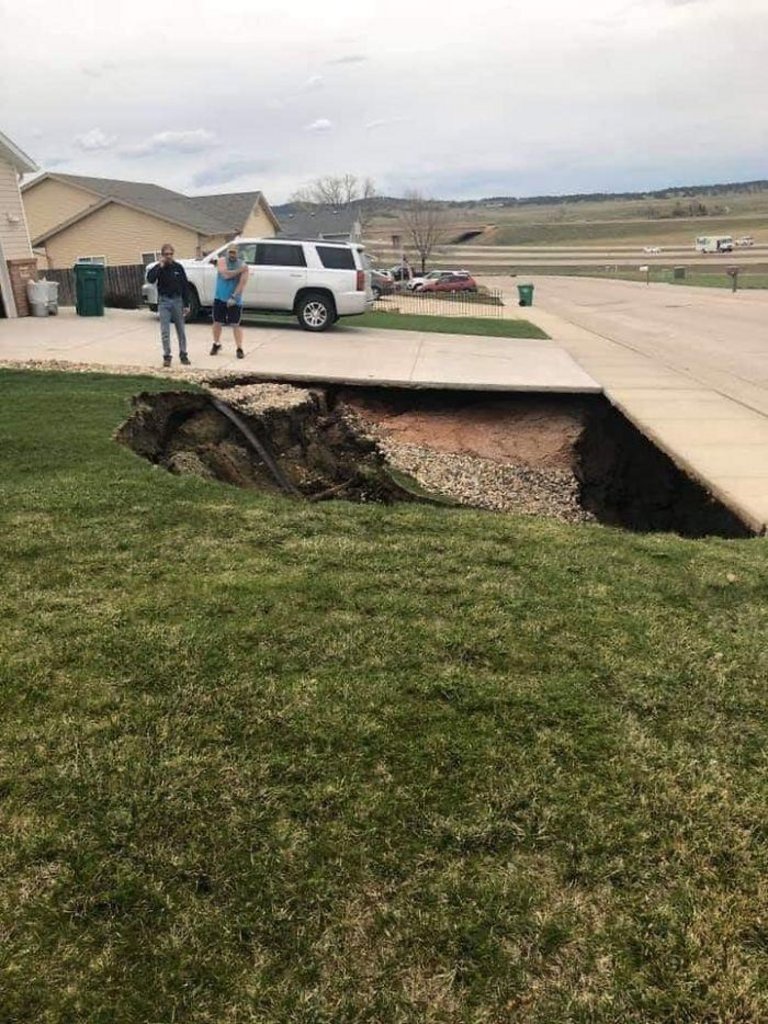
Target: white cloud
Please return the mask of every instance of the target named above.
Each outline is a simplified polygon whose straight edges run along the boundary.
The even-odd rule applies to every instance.
[[[350,54],[326,61],[330,65],[348,65],[361,64],[367,61],[367,57],[361,54]]]
[[[210,149],[217,142],[215,134],[205,129],[200,128],[186,131],[165,131],[157,133],[140,143],[121,149],[121,155],[132,157],[147,157],[165,153],[194,154]]]
[[[405,122],[408,119],[401,117],[391,117],[372,120],[364,125],[365,131],[370,131],[396,124]]]
[[[86,152],[109,149],[114,145],[117,140],[117,136],[112,135],[108,135],[99,128],[94,128],[85,133],[77,136],[76,135],[73,141],[76,147]]]
[[[305,127],[305,131],[316,133],[324,133],[332,131],[334,126],[330,120],[325,118],[319,118],[314,121]]]

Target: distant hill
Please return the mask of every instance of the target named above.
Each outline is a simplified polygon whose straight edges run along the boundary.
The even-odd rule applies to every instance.
[[[618,192],[614,193],[602,192],[529,196],[521,197],[502,195],[466,200],[438,200],[439,205],[452,208],[498,208],[553,205],[640,200],[693,199],[708,196],[761,193],[768,191],[768,178],[755,181],[678,186],[652,191]],[[389,196],[377,196],[373,203],[378,214],[398,211],[405,202],[404,198]],[[288,203],[272,207],[278,217],[295,211],[295,204]],[[352,207],[360,204],[353,202]]]
[[[448,205],[498,207],[536,205],[559,205],[565,203],[592,202],[604,202],[621,200],[686,199],[727,194],[750,194],[768,191],[768,180],[763,179],[754,181],[744,182],[678,186],[648,192],[587,193],[531,196],[525,197],[497,196],[463,202],[452,201]]]

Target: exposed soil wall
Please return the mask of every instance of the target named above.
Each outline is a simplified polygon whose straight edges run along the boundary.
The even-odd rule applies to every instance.
[[[668,456],[657,448],[618,411],[603,399],[593,405],[575,449],[575,467],[580,484],[582,505],[601,522],[639,531],[672,531],[688,537],[715,535],[732,538],[752,536],[752,531],[732,512],[678,468]]]
[[[229,404],[247,430],[247,435],[215,407],[216,396],[189,392],[142,393],[134,398],[132,414],[116,433],[116,440],[132,448],[137,454],[177,474],[191,474],[237,486],[279,493],[284,491],[313,500],[329,497],[385,502],[414,500],[414,496],[388,473],[374,442],[355,435],[338,412],[327,410],[324,393],[281,385],[267,385],[225,393]],[[248,433],[256,440],[258,447],[249,442]]]

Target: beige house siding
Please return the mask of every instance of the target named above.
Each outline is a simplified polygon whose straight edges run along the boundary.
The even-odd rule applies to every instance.
[[[208,253],[220,247],[230,240],[231,235],[221,234],[222,235],[208,236],[203,239],[202,252]]]
[[[258,202],[257,201],[241,232],[244,237],[274,237],[276,233],[272,222]]]
[[[46,179],[24,191],[23,198],[31,239],[36,238],[100,201],[100,197],[78,188],[50,179]]]
[[[71,267],[80,256],[105,256],[109,265],[139,264],[143,252],[160,250],[164,242],[172,242],[178,258],[194,258],[203,240],[197,233],[148,214],[110,203],[48,239],[45,245],[51,268]]]
[[[11,165],[0,159],[0,239],[5,260],[31,258],[31,247],[19,188],[17,170]]]
[[[36,259],[38,271],[42,274],[49,269],[51,269],[44,247],[35,247],[33,254]]]

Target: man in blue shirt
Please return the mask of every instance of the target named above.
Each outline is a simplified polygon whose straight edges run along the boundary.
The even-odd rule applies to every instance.
[[[217,279],[213,307],[213,343],[210,354],[217,355],[221,349],[221,332],[223,326],[232,326],[236,345],[237,358],[244,358],[242,343],[243,333],[240,324],[243,300],[243,293],[248,275],[248,268],[244,261],[240,259],[237,243],[230,243],[225,254],[217,260]]]

